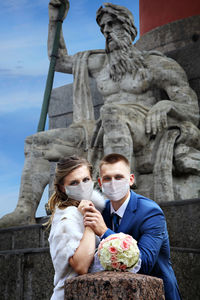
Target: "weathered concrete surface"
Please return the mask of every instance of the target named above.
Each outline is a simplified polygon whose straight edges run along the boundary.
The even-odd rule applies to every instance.
[[[42,300],[49,300],[52,294],[53,290],[53,274],[54,276],[53,268],[48,248],[46,249],[41,248],[37,251],[33,249],[31,250],[26,249],[26,251],[21,250],[21,251],[0,252],[0,300],[29,300],[33,299]]]
[[[140,37],[136,44],[137,48],[141,50],[157,50],[163,52],[161,53],[166,53],[170,51],[176,50],[186,46],[190,46],[194,44],[198,39],[199,34],[200,36],[200,29],[199,25],[200,21],[200,16],[196,15],[169,23],[154,29]]]
[[[3,300],[49,300],[53,291],[53,280],[54,272],[48,246],[48,240],[49,230],[46,232],[41,224],[24,226],[0,229],[0,299]],[[43,222],[45,222],[44,218]]]
[[[161,206],[165,214],[167,221],[167,225],[170,239],[171,251],[171,259],[173,267],[175,272],[179,287],[183,300],[200,300],[200,287],[199,283],[200,275],[200,229],[199,231],[200,223],[200,198],[198,199],[193,199],[168,203],[163,203]]]
[[[200,286],[199,282],[200,278],[200,249],[196,250],[195,249],[179,248],[171,247],[171,259],[173,267],[178,283],[181,295],[183,300],[199,300],[200,298]],[[183,234],[184,236],[184,232],[183,230]]]
[[[167,222],[168,231],[170,238],[170,246],[175,247],[186,248],[200,251],[200,198],[191,200],[178,201],[170,203],[161,204],[161,208],[163,209]]]
[[[138,300],[144,299],[147,300],[154,299],[159,300],[163,300],[165,299],[164,295],[163,284],[162,280],[157,278],[144,275],[134,274],[127,272],[107,272],[100,272],[92,274],[88,274],[77,277],[70,279],[65,282],[65,300],[86,300],[90,299],[97,300],[104,300],[108,299],[117,300],[125,300],[129,299]]]

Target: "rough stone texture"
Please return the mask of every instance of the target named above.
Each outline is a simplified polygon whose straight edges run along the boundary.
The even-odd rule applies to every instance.
[[[48,246],[48,237],[49,231],[44,231],[44,228],[40,224],[36,225],[16,227],[0,230],[0,300],[32,300],[36,299],[41,300],[49,300],[53,290],[53,280],[54,272]]]
[[[178,282],[181,295],[183,300],[199,300],[200,298],[200,286],[199,282],[200,278],[200,248],[199,250],[195,252],[191,249],[175,248],[171,247],[171,259],[174,271],[175,271],[176,277]]]
[[[200,300],[200,287],[199,283],[200,273],[200,233],[199,229],[200,219],[200,199],[191,199],[187,200],[174,202],[161,204],[163,210],[166,217],[170,241],[171,249],[171,259],[174,271],[176,275],[180,290],[183,300]]]
[[[43,252],[41,251],[37,253],[32,252],[24,252],[22,251],[17,254],[17,252],[4,253],[3,255],[0,251],[0,300],[27,300],[32,299],[45,300],[49,300],[53,290],[53,278],[54,272],[48,249],[47,251]]]
[[[200,29],[199,25],[200,21],[200,15],[195,15],[197,16],[193,16],[172,22],[156,28],[147,33],[140,37],[136,44],[137,48],[141,50],[147,50],[145,51],[153,50],[157,50],[163,52],[161,53],[165,53],[187,46],[191,46],[197,40],[200,33]]]
[[[86,300],[90,299],[97,300],[105,300],[109,299],[116,300],[125,300],[129,299],[140,300],[144,299],[147,300],[154,299],[158,300],[165,299],[164,294],[163,288],[163,284],[162,280],[157,278],[143,275],[136,274],[132,274],[127,272],[98,272],[100,273],[88,274],[84,275],[67,280],[65,284],[65,300]]]
[[[8,250],[12,250],[30,248],[44,248],[49,246],[48,241],[49,230],[45,230],[45,229],[46,228],[39,224],[37,225],[20,226],[18,227],[13,227],[5,229],[0,229],[0,251]]]
[[[187,248],[191,249],[195,249],[200,251],[200,229],[199,231],[200,225],[200,199],[189,200],[179,201],[163,205],[161,203],[161,208],[163,209],[165,216],[167,220],[167,225],[170,238],[170,245],[173,247]]]

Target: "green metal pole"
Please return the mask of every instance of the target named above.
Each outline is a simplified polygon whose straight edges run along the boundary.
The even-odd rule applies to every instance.
[[[56,30],[53,44],[53,48],[51,56],[50,62],[47,79],[46,82],[45,90],[44,94],[42,107],[37,132],[44,131],[45,127],[46,119],[48,111],[50,99],[53,83],[56,62],[58,51],[59,46],[60,34],[62,26],[63,19],[66,7],[66,5],[63,0],[62,3],[59,9],[58,17],[56,26]]]

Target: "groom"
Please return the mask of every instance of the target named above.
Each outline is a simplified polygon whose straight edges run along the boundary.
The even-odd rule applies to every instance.
[[[134,183],[134,175],[130,173],[130,166],[128,160],[123,156],[119,154],[109,154],[103,158],[100,164],[100,177],[98,180],[103,193],[109,199],[106,203],[102,216],[94,207],[85,208],[84,223],[85,226],[90,226],[99,237],[104,238],[114,233],[121,232],[131,235],[138,243],[142,262],[140,273],[157,277],[163,279],[165,292],[165,300],[176,300],[181,299],[175,275],[171,266],[170,257],[170,248],[166,222],[163,212],[159,206],[153,201],[143,196],[137,194],[130,190],[130,186]]]

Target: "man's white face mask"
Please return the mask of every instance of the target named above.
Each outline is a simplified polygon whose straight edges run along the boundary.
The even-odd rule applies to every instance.
[[[66,193],[69,197],[70,198],[71,198],[78,201],[85,200],[90,200],[92,195],[94,183],[92,180],[90,180],[86,182],[82,182],[82,181],[77,185],[73,186],[69,186],[71,185],[65,187]]]
[[[103,183],[102,184],[102,191],[106,197],[110,200],[114,201],[118,201],[122,199],[127,193],[130,187],[129,182],[130,181],[126,178],[124,178],[119,180],[113,179],[111,181]]]

